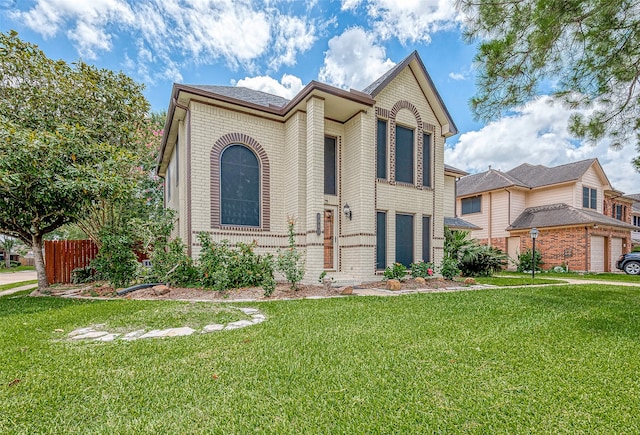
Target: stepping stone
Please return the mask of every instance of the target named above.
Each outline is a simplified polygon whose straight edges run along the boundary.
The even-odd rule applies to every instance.
[[[207,325],[203,327],[202,333],[209,333],[223,330],[225,326],[222,324],[210,324],[212,325]]]
[[[137,330],[126,334],[122,337],[122,341],[123,340],[129,341],[138,339],[141,335],[142,336],[145,332],[144,328],[140,330]]]
[[[189,327],[182,327],[178,328],[171,328],[163,330],[153,330],[139,337],[141,339],[148,338],[152,338],[173,337],[191,335],[195,330]]]
[[[258,314],[259,312],[260,311],[254,308],[239,308],[239,310],[248,315]]]
[[[95,339],[108,335],[109,333],[105,331],[91,331],[93,332],[88,332],[84,334],[76,335],[71,338],[74,340]]]
[[[234,322],[228,324],[225,328],[225,330],[229,330],[242,328],[254,324],[250,321],[246,320],[242,320]]]
[[[120,334],[116,333],[110,333],[108,334],[103,336],[96,339],[95,341],[108,342],[114,341]]]
[[[88,328],[83,328],[72,331],[67,335],[70,337],[74,337],[80,335],[82,335],[90,332],[94,332],[95,330],[92,328],[86,327]]]

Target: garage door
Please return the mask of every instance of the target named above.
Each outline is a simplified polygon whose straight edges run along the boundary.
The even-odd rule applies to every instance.
[[[605,266],[604,262],[605,254],[604,244],[605,238],[602,236],[591,236],[591,261],[590,272],[605,272]]]
[[[615,264],[618,258],[622,253],[623,242],[621,238],[611,238],[611,244],[610,267],[610,271],[617,271]]]
[[[507,239],[508,251],[508,255],[512,260],[517,260],[520,253],[520,237],[510,237]],[[515,269],[515,263],[510,261],[507,268],[512,270]]]

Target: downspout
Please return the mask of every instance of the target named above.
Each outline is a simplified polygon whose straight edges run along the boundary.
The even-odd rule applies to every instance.
[[[492,245],[492,192],[489,192],[488,197],[489,201],[488,208],[488,246],[491,247]]]
[[[585,254],[585,272],[588,272],[589,270],[590,254],[591,246],[589,242],[589,230],[588,226],[585,226],[585,238],[584,242],[586,247]]]

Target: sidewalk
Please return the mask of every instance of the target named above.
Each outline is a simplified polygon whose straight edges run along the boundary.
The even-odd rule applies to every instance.
[[[35,271],[20,271],[16,272],[12,272],[0,273],[0,285],[9,284],[18,282],[34,280],[37,279],[37,275]],[[12,294],[20,291],[30,289],[38,286],[36,284],[29,284],[29,285],[13,288],[8,290],[0,291],[0,297]]]

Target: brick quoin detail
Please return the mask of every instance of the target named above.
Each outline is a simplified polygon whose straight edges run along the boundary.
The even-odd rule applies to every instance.
[[[411,102],[404,100],[397,101],[389,112],[389,152],[390,158],[388,179],[393,185],[396,182],[395,177],[396,141],[395,133],[396,127],[396,114],[402,109],[406,109],[412,112],[417,122],[417,127],[415,132],[417,147],[417,173],[415,179],[415,186],[421,187],[423,183],[422,177],[423,173],[423,123],[417,108]]]
[[[262,146],[254,139],[246,134],[238,133],[231,133],[223,136],[216,141],[212,147],[210,160],[211,164],[211,224],[212,228],[224,228],[220,223],[220,158],[222,153],[228,146],[237,144],[245,146],[251,150],[255,154],[258,159],[261,178],[261,225],[258,229],[268,231],[270,228],[270,167],[268,157]],[[240,229],[249,229],[247,228],[237,227]]]

